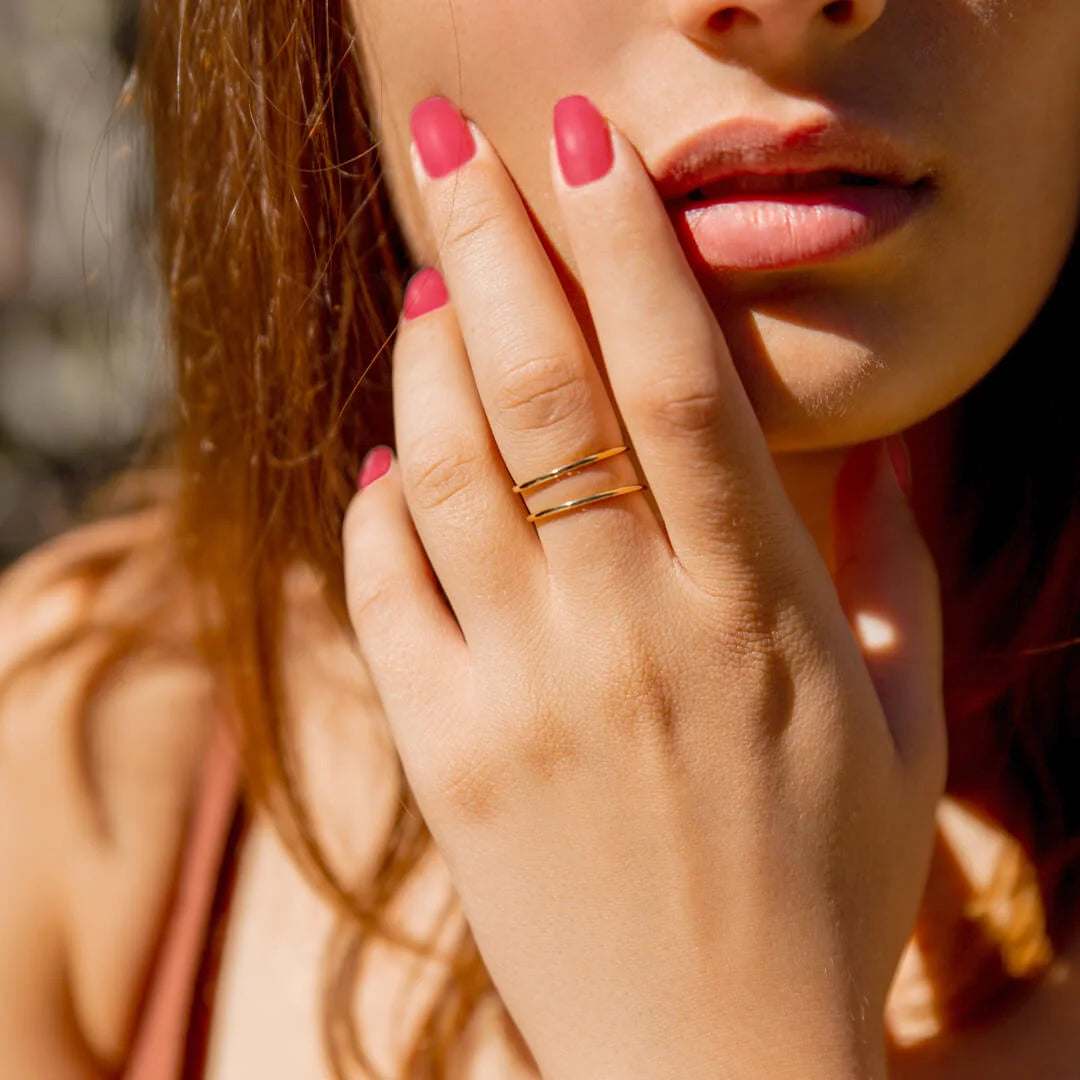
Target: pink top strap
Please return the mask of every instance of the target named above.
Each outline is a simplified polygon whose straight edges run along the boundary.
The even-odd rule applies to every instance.
[[[240,772],[234,744],[225,723],[217,723],[205,751],[198,790],[192,812],[175,894],[151,972],[124,1080],[178,1080],[188,1074],[184,1061],[193,1011],[198,1005],[196,995],[218,889],[222,863],[227,854],[237,810]]]

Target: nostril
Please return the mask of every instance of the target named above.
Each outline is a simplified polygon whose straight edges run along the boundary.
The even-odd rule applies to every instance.
[[[737,8],[733,7],[729,7],[713,13],[708,20],[709,29],[717,31],[726,31],[733,23],[737,14]]]
[[[822,9],[822,13],[828,22],[839,25],[843,25],[851,22],[855,16],[855,5],[854,0],[830,0]],[[729,6],[715,12],[708,18],[708,26],[711,31],[722,32],[729,30],[740,14],[740,6]]]
[[[834,0],[826,4],[822,11],[826,19],[835,24],[846,24],[852,20],[854,13],[854,5],[853,0]]]

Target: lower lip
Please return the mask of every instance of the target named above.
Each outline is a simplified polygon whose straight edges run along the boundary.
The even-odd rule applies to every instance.
[[[669,205],[669,213],[681,241],[690,245],[710,268],[733,270],[775,270],[835,259],[865,248],[901,227],[917,210],[926,189],[885,185],[847,186],[811,191],[768,194],[739,194],[691,204],[686,202]]]

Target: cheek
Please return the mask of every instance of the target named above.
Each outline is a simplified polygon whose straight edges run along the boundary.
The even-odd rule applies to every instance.
[[[952,403],[988,373],[1021,337],[1051,293],[1076,238],[1080,208],[1080,3],[1068,0],[1068,13],[1062,8],[1055,35],[1048,35],[1050,3],[1029,7],[1014,36],[999,35],[996,46],[930,89],[951,107],[941,113],[934,140],[940,152],[942,178],[933,204],[885,249],[862,263],[828,267],[759,285],[735,283],[726,296],[706,286],[773,451],[807,450],[872,438],[919,422]]]
[[[954,402],[985,376],[1020,338],[1050,294],[1069,251],[1076,216],[1063,214],[1057,231],[1000,230],[988,240],[986,222],[967,230],[964,218],[943,206],[906,245],[899,244],[882,261],[892,266],[886,274],[823,268],[766,297],[721,297],[706,285],[743,383],[773,452],[806,451],[864,441],[915,425]]]
[[[774,451],[807,450],[868,439],[917,423],[959,398],[1000,360],[1034,318],[1060,272],[1076,229],[1080,197],[1080,0],[932,0],[925,24],[936,28],[923,77],[915,78],[893,110],[911,124],[912,141],[941,155],[943,182],[934,204],[887,249],[860,261],[783,276],[754,275],[721,285],[703,280],[744,384]],[[407,241],[420,263],[434,261],[435,244],[413,184],[408,153],[408,112],[416,101],[432,93],[446,93],[480,117],[518,182],[554,255],[568,254],[567,239],[548,187],[546,141],[535,136],[549,122],[550,102],[568,87],[584,91],[597,82],[619,83],[613,58],[634,53],[612,47],[641,23],[641,10],[617,0],[547,0],[542,20],[524,0],[354,0],[361,16],[363,50],[384,170]],[[585,300],[565,281],[576,310],[587,323]],[[525,63],[520,43],[529,42]]]
[[[418,262],[432,262],[436,248],[413,182],[409,152],[408,118],[414,104],[431,94],[444,94],[479,122],[511,172],[553,250],[565,258],[569,250],[550,184],[548,157],[552,105],[567,93],[619,94],[624,86],[628,102],[649,64],[656,68],[655,48],[633,53],[630,46],[651,41],[649,28],[665,21],[662,12],[650,21],[642,18],[645,5],[638,0],[493,0],[348,0],[357,18],[359,60],[371,100],[372,121],[381,138],[380,155],[394,207],[408,243]]]

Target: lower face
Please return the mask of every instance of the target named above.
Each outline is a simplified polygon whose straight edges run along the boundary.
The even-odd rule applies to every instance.
[[[352,0],[374,123],[391,197],[417,265],[435,263],[437,250],[412,180],[409,151],[409,111],[426,96],[443,94],[479,125],[505,163],[527,203],[582,325],[589,319],[549,176],[548,150],[553,104],[564,95],[585,93],[634,145],[648,167],[694,132],[735,116],[754,115],[788,126],[823,108],[888,133],[933,178],[915,213],[894,231],[859,250],[782,269],[722,269],[690,261],[712,305],[771,448],[781,454],[844,446],[913,426],[952,403],[994,367],[1030,324],[1051,291],[1073,242],[1080,213],[1080,4],[1075,0],[852,0],[853,19],[841,26],[822,19],[823,0],[744,0],[725,29],[709,17],[726,8],[697,0]]]

